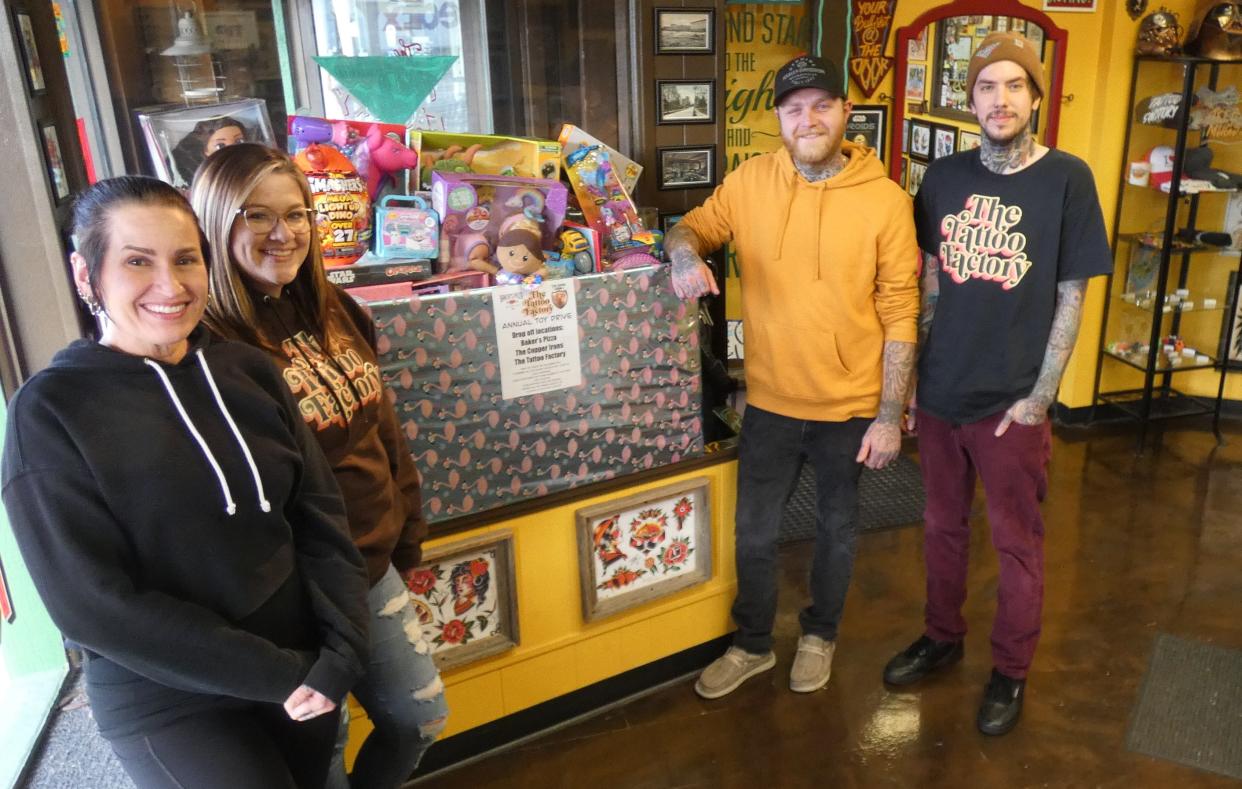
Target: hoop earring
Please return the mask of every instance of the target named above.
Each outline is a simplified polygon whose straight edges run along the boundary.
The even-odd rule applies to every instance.
[[[104,313],[103,307],[93,294],[89,293],[79,293],[79,295],[91,314],[96,317],[101,317]]]

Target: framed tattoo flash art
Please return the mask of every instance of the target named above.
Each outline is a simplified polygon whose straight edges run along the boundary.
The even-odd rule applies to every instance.
[[[713,36],[715,10],[707,8],[655,8],[655,54],[711,54],[714,50]]]
[[[905,186],[908,193],[912,196],[916,195],[921,185],[926,169],[927,165],[918,161],[910,160]]]
[[[924,99],[927,70],[927,65],[920,63],[907,63],[905,97],[911,101],[920,101]]]
[[[933,124],[932,129],[932,147],[931,160],[939,159],[956,153],[957,131],[956,127],[938,124]]]
[[[44,91],[46,86],[36,41],[30,16],[25,13],[17,13],[16,16],[20,35],[21,47],[25,59],[27,70],[27,75],[32,93]]]
[[[712,556],[709,478],[699,477],[578,510],[575,516],[578,542],[583,615],[585,621],[590,621],[650,602],[708,580],[712,575]]]
[[[914,159],[924,162],[930,161],[931,155],[931,125],[924,121],[912,120],[910,125],[909,156]]]
[[[981,137],[980,133],[961,129],[958,133],[958,139],[957,148],[958,152],[972,150],[980,147],[981,143]]]
[[[411,602],[417,611],[424,638],[431,648],[433,657],[440,668],[459,666],[505,651],[519,643],[516,585],[513,556],[513,534],[508,530],[429,549],[424,553],[423,562],[408,585]]]

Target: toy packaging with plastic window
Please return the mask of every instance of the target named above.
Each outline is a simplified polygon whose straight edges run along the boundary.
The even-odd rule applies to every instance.
[[[493,259],[503,235],[515,230],[525,230],[535,234],[543,250],[558,250],[559,242],[556,233],[564,219],[569,192],[561,182],[552,180],[440,172],[432,173],[432,204],[442,220],[437,271],[479,270],[495,274],[499,267]]]
[[[642,166],[583,130],[571,124],[564,124],[558,138],[562,148],[562,156],[566,157],[583,147],[598,146],[607,152],[622,184],[629,194],[633,194],[643,170]]]
[[[604,247],[604,257],[610,263],[629,253],[646,250],[655,240],[645,228],[632,201],[613,166],[609,153],[600,146],[587,146],[579,149],[565,158],[568,175],[588,224],[601,235]]]
[[[560,179],[561,147],[558,142],[507,136],[420,131],[411,129],[409,133],[409,145],[419,154],[419,189],[430,189],[434,172],[461,173],[556,180]]]
[[[420,195],[389,195],[381,200],[375,210],[375,255],[381,258],[397,258],[401,257],[429,259],[437,257],[439,250],[439,216]]]

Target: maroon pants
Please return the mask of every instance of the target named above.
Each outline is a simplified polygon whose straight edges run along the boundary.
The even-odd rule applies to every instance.
[[[994,667],[1011,678],[1026,677],[1039,638],[1043,591],[1043,523],[1039,507],[1047,492],[1047,464],[1051,455],[1050,423],[1033,426],[1012,423],[1000,438],[993,436],[1004,412],[971,424],[953,425],[920,410],[917,423],[920,460],[926,496],[925,523],[925,557],[927,573],[926,635],[942,641],[963,639],[967,628],[961,611],[966,595],[970,530],[969,519],[977,475],[983,482],[993,543],[999,558],[997,609],[991,636]]]

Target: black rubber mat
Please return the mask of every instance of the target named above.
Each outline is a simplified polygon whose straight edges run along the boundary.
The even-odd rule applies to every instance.
[[[860,526],[863,531],[918,524],[923,520],[924,496],[919,466],[907,456],[902,455],[887,467],[878,471],[863,468],[860,483]],[[815,529],[815,479],[810,463],[804,465],[801,476],[785,510],[779,537],[781,543],[814,538]]]
[[[1127,736],[1127,747],[1133,751],[1242,780],[1242,651],[1198,643],[1166,634],[1159,634]]]

